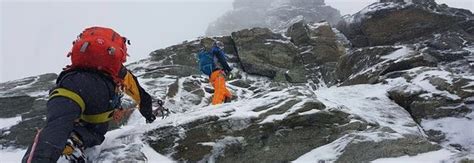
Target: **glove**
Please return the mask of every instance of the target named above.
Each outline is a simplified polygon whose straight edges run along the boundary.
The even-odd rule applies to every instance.
[[[152,114],[150,116],[146,117],[146,123],[152,123],[156,118],[156,116]]]
[[[226,75],[230,81],[231,80],[234,79],[237,75],[237,71],[235,68],[230,71],[231,72],[226,71]]]
[[[142,115],[146,120],[146,123],[151,123],[156,119],[156,115],[153,114],[153,111],[150,105],[150,109],[145,109],[141,108],[140,111]]]

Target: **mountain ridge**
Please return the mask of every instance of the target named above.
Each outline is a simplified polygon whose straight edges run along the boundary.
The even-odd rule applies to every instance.
[[[313,22],[299,21],[292,24],[284,31],[275,31],[265,28],[252,28],[233,32],[228,36],[199,38],[152,52],[149,58],[127,65],[138,77],[144,87],[153,97],[166,100],[165,106],[176,112],[169,117],[149,125],[144,124],[137,112],[132,115],[126,126],[110,131],[104,144],[88,151],[94,161],[142,161],[152,158],[146,150],[151,149],[173,161],[194,162],[237,162],[243,160],[254,162],[292,161],[367,162],[390,157],[413,156],[419,154],[434,152],[443,153],[442,161],[473,161],[474,134],[468,131],[474,117],[474,37],[469,25],[474,15],[460,10],[461,15],[443,14],[440,18],[437,12],[427,12],[425,6],[392,1],[372,4],[376,6],[399,5],[403,7],[378,8],[375,12],[383,16],[364,16],[360,21],[346,21],[336,25],[325,22]],[[17,105],[22,106],[8,114],[2,109],[7,118],[21,115],[23,122],[1,131],[1,146],[25,147],[34,130],[44,119],[44,114],[30,117],[35,112],[28,112],[29,107],[44,113],[47,87],[52,86],[55,75],[49,74],[0,84],[1,108]],[[233,102],[217,106],[209,106],[211,91],[207,79],[197,70],[196,53],[202,46],[209,46],[215,39],[222,41],[231,64],[240,71],[236,79],[228,81],[228,86],[236,96]],[[376,24],[393,24],[401,22],[394,15],[404,16],[407,21],[401,24],[413,29],[424,30],[427,25],[443,26],[447,21],[455,25],[407,37],[396,37],[381,42],[371,34],[379,33],[383,36],[398,32],[402,35],[411,35],[410,31],[397,28],[382,28]],[[413,12],[426,19],[420,22],[418,17],[406,17]],[[377,27],[381,29],[370,29],[371,33],[366,32],[369,27]],[[16,139],[19,135],[26,140]],[[456,11],[449,8],[444,11]],[[17,102],[22,99],[29,102]],[[373,12],[363,12],[368,15]]]

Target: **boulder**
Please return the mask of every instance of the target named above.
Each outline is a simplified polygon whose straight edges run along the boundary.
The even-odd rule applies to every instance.
[[[291,42],[279,34],[274,33],[266,28],[255,28],[251,29],[247,29],[232,33],[232,37],[235,43],[241,63],[241,65],[244,71],[250,74],[265,76],[276,80],[277,81],[287,81],[295,83],[306,82],[303,65],[297,55],[297,49]]]
[[[378,67],[375,68],[379,68],[373,71],[366,71],[370,69],[384,60],[381,56],[387,55],[397,50],[397,48],[389,46],[381,46],[379,47],[363,48],[355,49],[351,51],[347,54],[342,56],[337,64],[337,68],[335,74],[338,80],[342,82],[344,86],[345,85],[364,84],[377,82],[379,74],[384,68]]]
[[[336,66],[335,66],[339,59],[345,52],[343,45],[338,41],[335,33],[327,22],[323,22],[311,24],[307,24],[303,21],[294,24],[288,28],[286,35],[290,37],[292,42],[297,46],[298,46],[300,57],[305,67],[307,76],[314,81],[319,82],[323,82],[327,85],[332,85],[336,83],[335,73]]]
[[[437,119],[447,117],[463,117],[472,111],[463,101],[462,99],[451,99],[450,97],[436,94],[430,95],[426,93],[430,93],[420,87],[413,85],[403,85],[392,88],[388,92],[388,96],[398,104],[407,110],[415,120],[420,123],[422,119]],[[439,78],[435,77],[429,77],[428,81],[432,83],[439,82],[439,84],[433,84],[438,88],[443,89],[442,86],[445,86],[447,90],[449,86],[444,81]]]
[[[462,24],[473,17],[472,13],[467,13],[461,10],[457,10],[452,8],[444,8],[438,5],[431,0],[427,1],[423,0],[418,0],[408,4],[404,2],[388,3],[375,3],[360,12],[355,14],[347,19],[347,21],[342,21],[338,25],[338,29],[345,34],[355,47],[359,47],[385,45],[390,45],[399,42],[404,42],[424,36],[430,35],[436,32],[451,30],[465,29]],[[460,13],[464,13],[456,15],[456,13]],[[379,28],[383,26],[385,28]],[[394,2],[389,0],[387,1]]]

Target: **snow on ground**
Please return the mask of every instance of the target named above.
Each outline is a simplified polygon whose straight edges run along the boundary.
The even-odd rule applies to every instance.
[[[470,151],[474,151],[474,131],[473,127],[474,123],[474,112],[466,116],[466,118],[462,118],[450,117],[432,120],[422,120],[421,124],[425,130],[430,130],[430,129],[442,131],[446,134],[446,138],[447,140],[446,144],[459,144],[466,148]]]
[[[374,65],[360,71],[350,76],[349,79],[352,79],[358,76],[372,73],[383,67],[387,66],[387,63],[395,63],[403,61],[412,58],[410,57],[415,57],[416,55],[415,51],[407,45],[401,45],[397,46],[389,46],[395,48],[399,48],[392,53],[382,56],[379,58],[384,60]],[[363,50],[364,49],[357,49],[356,52],[358,51],[359,52]],[[378,47],[370,47],[370,49],[373,49]],[[386,46],[379,46],[382,47],[388,47]]]
[[[344,112],[359,116],[364,120],[370,123],[379,124],[379,125],[388,127],[400,134],[410,134],[417,135],[421,134],[416,124],[407,111],[389,99],[386,94],[387,90],[392,86],[378,84],[376,85],[359,85],[340,87],[323,88],[315,92],[319,100],[329,107],[337,108]]]
[[[449,158],[454,155],[454,153],[446,149],[441,149],[441,150],[425,153],[414,156],[404,156],[396,158],[388,158],[378,159],[371,162],[373,163],[437,163],[444,162]]]
[[[146,156],[148,160],[147,161],[151,163],[174,163],[177,161],[174,161],[171,159],[156,152],[154,149],[147,145],[146,144],[142,150],[142,151]]]
[[[320,90],[316,90],[315,93],[319,101],[323,102],[329,109],[336,109],[350,114],[353,116],[358,116],[364,121],[393,129],[397,133],[390,133],[374,130],[370,130],[350,133],[328,144],[315,149],[303,155],[294,161],[295,163],[304,162],[315,162],[315,160],[322,160],[332,162],[336,160],[343,153],[346,146],[351,143],[356,143],[359,141],[372,141],[377,142],[389,139],[395,139],[402,138],[404,134],[413,135],[423,135],[413,119],[411,119],[409,113],[389,99],[386,94],[387,90],[393,86],[377,84],[378,85],[359,85],[339,87],[321,88]]]
[[[252,98],[258,94],[247,93],[247,94],[239,93],[243,97],[236,101],[214,106],[203,106],[205,105],[196,106],[179,99],[188,95],[180,90],[173,99],[178,103],[170,106],[178,106],[188,108],[187,110],[181,110],[170,115],[165,119],[157,119],[154,123],[146,124],[144,119],[139,112],[134,112],[131,116],[127,124],[119,129],[107,132],[105,141],[100,145],[88,150],[89,159],[101,161],[112,160],[124,157],[113,153],[123,153],[129,155],[137,155],[144,154],[149,162],[173,162],[171,159],[156,152],[150,147],[142,141],[142,136],[147,132],[161,127],[170,126],[178,126],[211,116],[221,117],[221,119],[247,119],[253,117],[257,117],[265,112],[281,105],[290,98],[301,101],[295,105],[290,110],[295,110],[300,107],[302,102],[301,97],[291,95],[291,91],[298,88],[292,87],[276,91],[265,91],[261,93],[261,97]],[[145,87],[152,92],[151,94],[157,97],[162,97],[166,91],[155,91],[163,89],[164,85],[158,85],[150,84],[148,80],[141,80]],[[221,146],[230,143],[237,141],[245,141],[240,138],[229,138],[231,137],[215,142],[206,142],[214,147],[215,152],[219,152]],[[265,122],[270,122],[285,118],[288,114],[285,113],[276,117],[269,117]],[[271,104],[277,104],[267,109],[259,112],[252,111],[258,107],[271,105]],[[229,86],[235,92],[245,92],[244,88]],[[167,79],[162,78],[154,81],[161,81],[165,83],[171,82]],[[179,78],[180,88],[182,88],[182,81],[186,78]],[[265,82],[256,84],[268,85]],[[130,153],[133,149],[136,152]]]
[[[211,146],[213,147],[212,151],[212,155],[210,157],[209,163],[213,163],[217,162],[214,160],[216,159],[222,154],[223,154],[226,147],[232,144],[245,144],[245,141],[243,137],[235,137],[227,136],[222,139],[221,139],[216,142],[206,142],[201,144],[204,145]]]
[[[21,162],[23,156],[26,152],[26,150],[24,149],[2,149],[0,146],[0,162],[5,163],[17,163]]]
[[[437,89],[431,82],[430,84],[430,79],[436,77],[442,79],[448,83],[453,83],[453,78],[461,76],[455,76],[455,74],[436,68],[421,67],[417,67],[406,71],[413,76],[413,79],[409,82],[405,79],[401,77],[393,79],[387,79],[390,85],[396,86],[397,85],[407,85],[411,88],[416,89],[415,91],[419,90],[428,92],[420,96],[425,97],[431,97],[434,95],[439,95],[444,96],[450,98],[454,100],[459,100],[460,97],[447,91]]]
[[[396,60],[405,56],[412,53],[414,51],[406,46],[400,46],[395,48],[401,48],[387,55],[380,57],[383,59],[392,60]]]
[[[341,155],[345,148],[354,138],[347,135],[346,135],[328,144],[315,149],[301,156],[292,162],[297,163],[320,162],[316,160],[323,160],[328,162],[332,162],[336,160]]]
[[[18,117],[6,118],[0,118],[0,130],[6,130],[15,125],[21,122],[21,116],[16,116]]]

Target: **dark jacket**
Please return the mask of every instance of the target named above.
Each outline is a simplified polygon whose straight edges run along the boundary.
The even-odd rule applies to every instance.
[[[94,115],[103,113],[107,113],[110,119],[117,104],[113,99],[118,96],[115,82],[109,77],[99,72],[84,70],[75,70],[61,73],[57,80],[56,87],[70,90],[81,97],[85,105],[85,109],[81,107],[77,101],[63,96],[52,96],[47,104],[47,124],[38,134],[38,140],[35,145],[29,148],[23,159],[23,163],[27,161],[31,153],[33,162],[56,162],[61,155],[71,132],[77,133],[83,142],[86,148],[101,144],[105,138],[104,136],[108,129],[108,120],[100,123],[90,122],[86,122],[83,118],[84,115]],[[124,76],[124,84],[129,84],[124,92],[133,94],[132,98],[140,105],[140,111],[143,116],[147,118],[154,117],[152,113],[152,103],[151,96],[142,89],[135,77],[127,69]]]
[[[223,69],[226,72],[231,72],[232,70],[232,68],[228,65],[225,54],[223,50],[216,46],[213,46],[211,50],[211,53],[216,57],[219,64],[217,64],[219,68]]]

